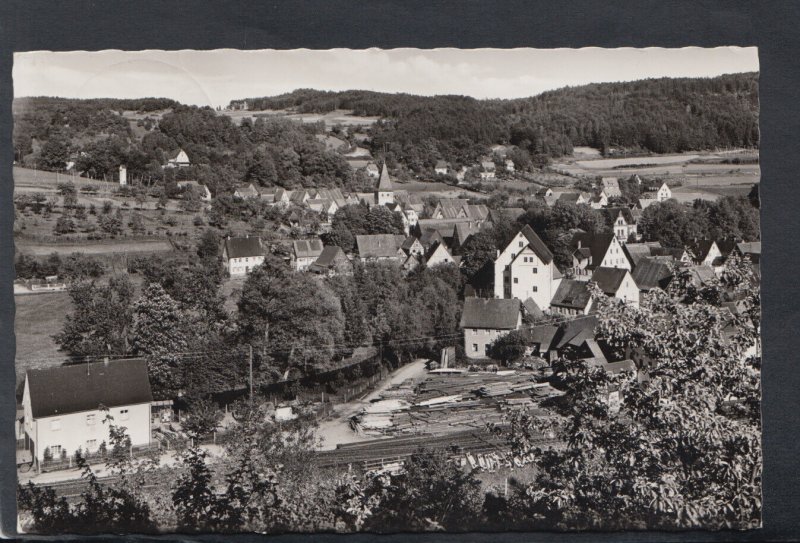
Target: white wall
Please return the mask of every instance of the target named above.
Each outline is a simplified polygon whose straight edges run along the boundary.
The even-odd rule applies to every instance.
[[[553,263],[545,264],[528,245],[515,259],[510,266],[510,273],[506,275],[510,285],[512,298],[517,298],[524,301],[531,297],[542,310],[548,309],[555,292],[553,280]]]
[[[110,450],[109,435],[109,423],[103,423],[106,414],[98,410],[88,411],[54,416],[37,419],[32,423],[32,430],[29,435],[35,444],[34,456],[40,460],[44,460],[44,451],[48,447],[53,451],[54,446],[60,446],[71,457],[78,449],[95,451],[104,440]],[[151,440],[151,415],[149,403],[110,408],[107,413],[114,418],[112,423],[121,427],[125,427],[133,445],[149,445]],[[89,415],[93,415],[94,424],[89,424]],[[57,458],[60,453],[54,452],[53,457]],[[28,427],[26,415],[26,432]],[[126,416],[124,410],[128,411]]]
[[[604,257],[600,266],[605,267],[618,268],[631,270],[631,266],[629,261],[623,250],[621,245],[618,240],[614,237]]]
[[[238,276],[240,277],[249,274],[255,266],[262,264],[264,260],[264,255],[258,256],[228,259],[228,264],[227,266],[230,276],[234,277]]]
[[[620,286],[615,295],[615,297],[625,302],[637,307],[639,306],[640,291],[632,277],[631,272],[627,272]]]

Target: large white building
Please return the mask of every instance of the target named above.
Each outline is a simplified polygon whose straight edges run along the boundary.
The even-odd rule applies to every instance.
[[[263,263],[264,259],[264,250],[260,237],[252,237],[236,238],[226,237],[223,247],[223,258],[227,271],[231,277],[240,277],[248,275],[254,267]]]
[[[24,417],[23,424],[28,448],[36,460],[41,461],[47,456],[57,459],[63,455],[72,456],[77,451],[96,452],[104,442],[110,451],[109,423],[104,421],[107,415],[113,417],[112,425],[125,427],[132,446],[149,445],[151,441],[151,404],[153,400],[145,361],[141,358],[65,366],[27,371],[22,401]]]
[[[498,255],[494,263],[494,298],[514,298],[524,301],[532,299],[540,309],[547,310],[563,276],[555,265],[552,253],[529,225],[526,225]]]

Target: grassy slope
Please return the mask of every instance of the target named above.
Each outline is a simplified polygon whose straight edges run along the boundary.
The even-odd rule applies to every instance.
[[[59,351],[51,336],[61,331],[66,316],[71,310],[71,302],[66,292],[24,295],[15,296],[16,313],[15,318],[16,352],[16,371],[18,384],[23,378],[27,369],[43,368],[58,365],[65,359],[64,354]]]

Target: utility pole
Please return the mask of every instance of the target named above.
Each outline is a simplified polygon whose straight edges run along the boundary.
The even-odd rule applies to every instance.
[[[250,400],[251,406],[253,399],[253,356],[252,345],[248,344],[249,354],[249,370],[250,396]]]

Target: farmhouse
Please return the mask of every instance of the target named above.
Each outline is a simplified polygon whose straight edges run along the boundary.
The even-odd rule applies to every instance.
[[[547,309],[562,277],[560,272],[555,265],[552,253],[530,226],[526,225],[517,234],[501,253],[499,250],[494,263],[494,298],[515,298],[521,300],[533,299],[537,306],[543,310]]]
[[[620,300],[625,303],[638,307],[639,303],[639,290],[629,270],[620,268],[614,268],[598,267],[593,273],[591,279],[606,295]]]
[[[325,246],[317,259],[308,267],[308,271],[317,274],[332,277],[338,275],[348,275],[352,274],[352,264],[340,247],[336,246]]]
[[[223,258],[227,271],[231,277],[240,277],[249,274],[255,266],[262,264],[264,260],[264,249],[260,237],[231,238],[229,235],[225,240],[223,246]]]
[[[298,240],[293,242],[292,247],[291,262],[292,268],[296,271],[301,272],[305,270],[310,266],[320,257],[323,252],[323,245],[321,240],[317,239],[310,239],[308,240]]]
[[[630,270],[631,265],[615,235],[611,234],[592,234],[583,232],[574,235],[571,244],[573,251],[573,271],[576,279],[587,281],[592,271],[599,267],[615,267]]]
[[[494,162],[486,160],[480,163],[479,175],[482,180],[490,179],[494,179],[496,176],[496,167]]]
[[[448,172],[448,167],[447,163],[443,160],[439,160],[435,165],[434,169],[436,174],[439,175],[446,175]]]
[[[598,195],[591,196],[588,203],[594,209],[602,209],[608,205],[608,198],[605,192],[601,190]]]
[[[571,279],[563,279],[560,283],[550,303],[550,308],[553,312],[568,316],[581,315],[585,315],[590,312],[592,305],[592,297],[586,281]]]
[[[505,170],[508,172],[514,172],[515,170],[515,163],[510,159],[506,159],[504,162]]]
[[[656,199],[660,202],[662,202],[671,198],[672,198],[672,191],[668,186],[665,181],[658,190],[656,194]]]
[[[380,175],[380,170],[374,162],[371,162],[366,165],[365,169],[365,173],[366,173],[368,177],[377,179]]]
[[[715,240],[701,239],[690,243],[688,248],[693,258],[694,263],[698,265],[711,266],[718,266],[722,265],[723,255]]]
[[[401,263],[405,261],[407,257],[402,248],[403,243],[407,237],[401,235],[387,234],[374,234],[372,235],[357,235],[356,238],[357,251],[362,262],[375,262],[384,261]]]
[[[615,235],[620,243],[625,244],[631,236],[637,236],[638,232],[636,220],[628,207],[620,206],[622,207],[609,207],[602,211],[604,217],[607,224],[612,228]]]
[[[464,348],[467,357],[475,359],[487,358],[489,347],[495,340],[520,327],[522,323],[521,302],[516,299],[488,299],[472,297],[465,298],[460,325],[464,334]]]
[[[422,256],[425,252],[425,248],[422,244],[419,239],[414,236],[408,236],[404,241],[401,247],[406,254],[409,255]]]
[[[665,290],[669,283],[673,277],[673,273],[668,263],[660,259],[647,257],[638,261],[632,273],[632,278],[641,292],[648,292],[657,288]]]
[[[166,168],[187,167],[191,165],[189,158],[187,154],[183,149],[179,149],[175,156],[169,159]]]
[[[146,362],[142,359],[128,359],[57,367],[28,371],[25,378],[22,403],[24,416],[24,429],[29,447],[35,459],[41,461],[47,457],[59,458],[64,454],[72,456],[76,451],[95,452],[104,444],[110,448],[109,422],[105,420],[107,415],[113,417],[113,424],[125,427],[133,446],[149,445],[151,441],[151,415],[150,406],[153,399],[148,376]]]
[[[426,265],[429,267],[444,264],[454,263],[454,258],[443,243],[437,243],[428,250],[425,256]]]

